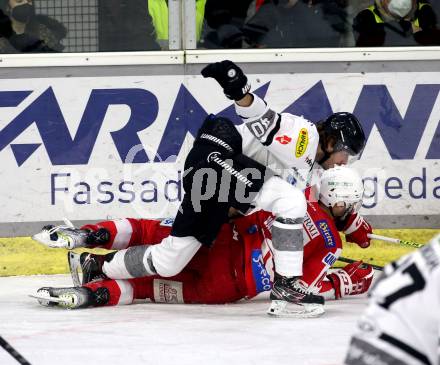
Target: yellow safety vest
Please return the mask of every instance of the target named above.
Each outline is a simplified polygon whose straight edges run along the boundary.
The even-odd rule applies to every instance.
[[[153,22],[154,27],[156,32],[156,37],[159,41],[162,40],[168,40],[169,37],[168,32],[168,6],[166,0],[148,0],[148,10]],[[204,18],[206,0],[196,0],[196,34],[197,40],[200,40],[202,27]]]
[[[378,10],[377,12],[376,10],[376,6],[374,5],[371,6],[367,8],[370,12],[371,11],[375,18],[376,23],[380,24],[384,23],[384,21],[380,15]],[[421,1],[418,2],[418,10],[420,10],[425,6],[430,4],[426,2],[425,2],[421,0]],[[416,18],[411,21],[412,25],[417,27],[418,29],[419,27],[419,20],[420,19]]]

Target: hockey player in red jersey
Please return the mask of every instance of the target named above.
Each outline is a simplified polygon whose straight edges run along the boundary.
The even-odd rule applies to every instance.
[[[235,101],[236,113],[242,117],[243,124],[236,126],[227,118],[210,115],[204,121],[185,160],[182,184],[185,194],[175,218],[170,234],[159,244],[130,247],[120,250],[104,263],[103,271],[109,278],[120,279],[159,275],[163,277],[171,277],[180,273],[202,246],[211,247],[222,225],[228,221],[228,212],[231,207],[249,215],[257,209],[268,211],[275,217],[271,230],[272,252],[276,273],[271,292],[272,302],[268,314],[276,314],[274,310],[283,310],[276,302],[283,301],[286,306],[321,307],[325,298],[310,292],[304,292],[300,280],[303,273],[303,220],[307,206],[302,190],[307,184],[315,162],[325,169],[337,164],[346,164],[350,158],[359,156],[365,145],[365,137],[361,124],[352,113],[335,113],[315,125],[299,116],[274,111],[261,99],[249,92],[250,88],[247,77],[239,67],[232,62],[227,60],[207,65],[202,71],[203,77],[212,77],[219,83],[227,97]],[[82,245],[71,239],[65,247],[71,249]],[[48,240],[47,234],[41,241]]]
[[[119,280],[106,280],[101,269],[104,261],[109,259],[114,255],[76,254],[69,251],[69,259],[75,283],[80,284],[76,269],[82,267],[83,274],[82,287],[68,288],[40,288],[37,294],[42,305],[59,305],[70,308],[107,305],[130,304],[136,299],[150,299],[155,302],[216,304],[232,302],[245,298],[251,298],[261,292],[270,290],[274,277],[272,256],[271,227],[274,217],[266,212],[260,211],[248,216],[237,217],[222,226],[213,247],[201,249],[180,274],[170,278],[156,276]],[[329,299],[339,299],[345,296],[363,293],[368,290],[373,274],[371,267],[364,267],[360,261],[331,273],[327,272],[341,253],[342,245],[335,223],[341,217],[356,211],[361,203],[363,191],[362,182],[357,174],[345,167],[336,167],[325,172],[321,181],[321,190],[319,202],[309,202],[304,223],[304,272],[301,282],[305,290],[323,295]],[[134,219],[130,218],[84,226],[81,230],[62,228],[52,232],[53,246],[64,245],[62,240],[71,239],[87,240],[95,246],[115,250],[146,244],[157,244],[170,233],[170,223],[165,221]],[[292,314],[299,316],[316,316],[325,312],[322,307],[307,315],[299,311]]]

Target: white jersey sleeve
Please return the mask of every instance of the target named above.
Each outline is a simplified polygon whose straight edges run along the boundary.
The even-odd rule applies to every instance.
[[[383,364],[408,365],[436,365],[440,364],[439,353],[440,339],[439,335],[440,317],[440,234],[430,244],[390,265],[386,266],[383,276],[373,287],[369,306],[358,324],[358,330],[353,337],[344,363],[348,365]]]
[[[237,128],[243,139],[243,153],[263,164],[269,166],[294,185],[300,185],[305,189],[311,174],[310,172],[314,164],[319,140],[319,136],[315,125],[302,117],[286,113],[278,113],[274,111],[258,96],[254,95],[253,103],[248,107],[242,107],[236,104],[236,111],[243,121]]]

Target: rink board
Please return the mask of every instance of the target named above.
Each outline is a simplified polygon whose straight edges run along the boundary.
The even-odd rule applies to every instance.
[[[42,286],[57,286],[70,285],[70,278],[64,275],[46,276],[0,278],[0,320],[2,324],[0,334],[26,359],[33,365],[47,365],[110,364],[115,365],[138,364],[189,364],[260,364],[330,365],[341,364],[358,317],[366,305],[367,298],[352,298],[337,302],[327,302],[325,316],[315,319],[300,319],[270,318],[265,313],[268,307],[268,300],[264,295],[251,301],[225,305],[182,305],[143,303],[127,306],[73,310],[46,308],[39,306],[34,299],[26,297]],[[16,365],[16,361],[0,347],[0,364],[5,365]]]
[[[208,112],[223,115],[240,124],[230,100],[226,99],[215,81],[200,77],[201,65],[166,65],[38,68],[0,69],[0,236],[28,235],[40,227],[43,222],[59,221],[62,216],[80,222],[123,217],[163,218],[174,215],[183,194],[181,185],[184,158],[191,146],[195,134]],[[363,156],[355,165],[365,180],[366,196],[362,213],[377,227],[387,228],[402,227],[439,228],[440,170],[440,104],[438,98],[440,78],[438,61],[411,62],[293,63],[263,63],[243,64],[255,92],[266,99],[273,109],[297,114],[316,121],[335,111],[353,111],[362,122],[368,138]]]

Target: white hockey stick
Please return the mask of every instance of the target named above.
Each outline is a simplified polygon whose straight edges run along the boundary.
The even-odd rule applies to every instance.
[[[406,246],[417,248],[419,248],[423,246],[423,244],[417,243],[412,241],[402,240],[401,239],[388,237],[374,234],[366,234],[369,238],[383,241],[388,242],[395,243]]]

